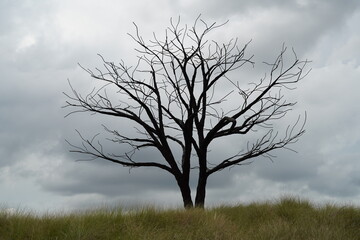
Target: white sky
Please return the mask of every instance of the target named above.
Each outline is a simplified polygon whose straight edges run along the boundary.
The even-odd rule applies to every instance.
[[[75,128],[90,134],[102,123],[101,118],[84,114],[74,115],[64,119],[67,111],[61,108],[66,99],[62,92],[70,91],[66,79],[83,92],[89,91],[93,83],[76,63],[91,67],[101,66],[96,54],[101,53],[106,59],[117,62],[122,59],[130,64],[135,62],[134,44],[126,33],[134,33],[132,22],[136,22],[144,38],[148,38],[154,32],[161,34],[168,25],[170,17],[178,18],[179,14],[184,23],[191,24],[200,13],[206,22],[230,20],[226,26],[218,30],[216,36],[223,40],[238,37],[240,45],[252,39],[248,54],[255,54],[256,63],[253,76],[265,73],[262,61],[272,61],[284,43],[290,47],[294,47],[299,57],[313,60],[311,74],[300,83],[290,97],[298,102],[291,119],[307,111],[308,119],[306,133],[294,147],[299,153],[278,151],[273,162],[260,158],[249,166],[236,167],[209,177],[207,204],[214,204],[269,200],[290,194],[321,202],[325,201],[360,204],[360,95],[357,91],[360,87],[360,2],[356,0],[303,0],[293,1],[287,0],[267,1],[211,0],[181,1],[163,0],[147,1],[83,0],[0,0],[0,205],[11,208],[26,208],[41,212],[73,209],[104,204],[132,204],[136,203],[181,206],[181,198],[174,180],[167,174],[155,169],[135,169],[130,172],[120,166],[101,161],[85,162],[76,162],[77,157],[68,152],[69,148],[64,139],[76,139]],[[230,149],[217,147],[218,154],[225,153]]]

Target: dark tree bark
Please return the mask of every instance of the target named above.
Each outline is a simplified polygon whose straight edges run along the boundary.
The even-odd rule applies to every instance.
[[[236,38],[226,43],[219,43],[206,38],[208,33],[222,26],[215,23],[209,25],[198,18],[192,27],[180,27],[180,19],[175,23],[171,21],[164,40],[159,40],[155,34],[152,40],[146,43],[140,35],[136,25],[136,35],[129,35],[137,43],[138,63],[135,67],[127,67],[123,61],[118,64],[107,61],[101,56],[103,68],[95,71],[83,68],[93,79],[104,83],[103,87],[93,91],[84,97],[71,86],[72,94],[65,94],[68,98],[66,107],[75,108],[69,113],[88,112],[125,119],[132,123],[138,133],[138,137],[127,136],[122,129],[114,129],[104,126],[104,131],[112,136],[110,140],[114,143],[127,144],[133,148],[121,155],[105,151],[97,136],[88,139],[79,134],[83,142],[80,146],[69,143],[72,147],[71,151],[87,155],[92,159],[101,159],[132,168],[139,167],[155,167],[166,171],[176,179],[183,199],[184,207],[188,208],[195,206],[191,195],[190,174],[191,170],[198,170],[198,176],[195,201],[196,207],[204,207],[206,195],[207,179],[214,173],[236,165],[241,165],[260,156],[271,158],[270,152],[283,148],[288,149],[290,144],[295,143],[304,132],[305,117],[303,121],[298,120],[287,128],[282,138],[272,124],[277,120],[283,118],[296,103],[286,101],[281,91],[284,88],[289,89],[308,74],[304,70],[309,61],[300,61],[293,50],[293,60],[289,61],[284,59],[287,50],[284,46],[273,62],[267,64],[270,72],[263,78],[246,86],[240,79],[231,79],[230,74],[246,64],[254,65],[252,56],[246,57],[245,52],[248,44],[239,49]],[[244,139],[248,132],[263,129],[263,134],[255,141],[249,141],[245,150],[226,158],[210,163],[208,157],[210,145],[218,140],[233,136]],[[135,158],[133,154],[144,148],[155,148],[161,155],[164,161],[141,161]],[[216,90],[221,88],[220,84],[231,85],[233,89],[219,97]],[[224,111],[225,101],[232,99],[232,110]],[[115,89],[110,96],[107,92]],[[179,150],[182,158],[177,157]],[[120,99],[126,95],[126,101]]]
[[[196,195],[195,202],[195,206],[199,208],[203,208],[205,204],[206,191],[207,177],[208,177],[205,171],[200,171],[198,181]]]

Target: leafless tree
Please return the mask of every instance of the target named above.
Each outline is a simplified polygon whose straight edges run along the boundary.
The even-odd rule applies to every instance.
[[[80,146],[71,143],[72,151],[87,155],[94,159],[98,158],[116,163],[126,167],[155,167],[167,171],[175,178],[181,192],[184,207],[189,208],[194,206],[189,182],[191,171],[198,171],[198,177],[195,201],[195,207],[204,207],[207,181],[209,176],[226,168],[244,164],[260,156],[271,157],[270,152],[277,149],[288,148],[290,144],[294,143],[303,135],[306,116],[289,125],[281,135],[274,125],[274,121],[283,118],[296,103],[285,101],[282,89],[294,89],[294,85],[307,75],[305,68],[309,61],[300,61],[294,51],[290,52],[291,59],[285,61],[286,47],[282,48],[279,54],[272,63],[265,63],[269,70],[260,80],[245,83],[232,73],[245,65],[254,65],[253,56],[245,57],[246,43],[242,48],[238,47],[237,38],[223,44],[208,39],[208,33],[221,27],[225,24],[209,24],[198,18],[192,26],[180,26],[180,20],[171,22],[162,41],[154,34],[151,41],[143,40],[135,23],[136,32],[130,37],[137,43],[138,65],[129,68],[123,61],[117,64],[107,61],[101,56],[103,68],[94,70],[83,68],[91,77],[103,83],[102,87],[91,92],[84,97],[70,85],[72,92],[65,95],[69,98],[65,106],[75,109],[68,114],[76,112],[88,112],[125,119],[132,123],[137,132],[137,137],[130,136],[122,129],[103,128],[112,136],[110,140],[116,143],[131,145],[132,151],[120,155],[104,151],[102,143],[96,138],[88,139],[79,134],[83,142]],[[242,140],[253,130],[263,134],[254,141],[248,140],[244,149],[236,154],[213,162],[209,161],[209,145],[233,135]],[[140,161],[134,157],[134,153],[145,148],[154,148],[162,155],[162,161]],[[232,85],[232,90],[219,96],[220,85]],[[231,99],[232,110],[226,110],[226,101]],[[107,89],[116,90],[116,94],[109,97]],[[112,99],[118,95],[118,101]],[[181,154],[175,153],[180,150]]]

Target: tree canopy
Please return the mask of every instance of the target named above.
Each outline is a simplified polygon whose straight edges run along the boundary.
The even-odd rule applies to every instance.
[[[104,151],[103,141],[98,140],[98,136],[88,139],[79,133],[83,143],[79,146],[70,143],[72,147],[71,151],[87,155],[94,159],[101,159],[113,162],[126,167],[155,167],[167,171],[175,178],[180,190],[185,208],[194,206],[190,184],[190,171],[198,171],[198,177],[195,201],[195,206],[203,208],[205,201],[207,180],[209,176],[226,168],[243,164],[249,160],[255,160],[258,156],[273,157],[270,153],[277,149],[285,148],[289,149],[289,145],[295,143],[305,132],[306,113],[302,121],[300,117],[290,125],[280,134],[273,123],[284,117],[296,103],[286,101],[282,89],[295,89],[294,85],[307,75],[306,67],[309,61],[298,59],[294,50],[289,51],[284,45],[272,63],[265,63],[269,70],[262,79],[254,80],[242,79],[235,74],[246,65],[254,66],[253,56],[245,55],[249,43],[239,48],[237,39],[232,39],[224,44],[207,38],[210,32],[220,29],[224,24],[208,23],[198,18],[192,26],[181,26],[180,19],[176,21],[171,20],[163,39],[159,39],[155,33],[150,41],[145,41],[140,34],[139,28],[135,24],[135,34],[130,35],[137,45],[136,51],[137,65],[130,67],[123,61],[116,63],[108,61],[100,55],[104,67],[93,70],[82,67],[92,78],[104,84],[83,97],[73,86],[65,106],[74,109],[70,113],[87,112],[110,116],[127,120],[133,124],[136,137],[127,135],[122,125],[115,129],[104,126],[104,131],[113,136],[109,140],[115,143],[131,145],[132,150],[120,155]],[[243,141],[250,131],[260,131],[262,135],[254,141],[247,140],[246,149],[240,149],[236,154],[222,158],[210,163],[208,158],[210,145],[217,140],[221,140],[231,136]],[[132,156],[144,148],[153,148],[161,154],[163,161],[148,159],[140,161]],[[114,94],[110,97],[106,89],[112,89]],[[179,158],[175,152],[182,152]],[[224,85],[228,86],[224,93],[223,89]],[[290,51],[291,59],[286,58]]]

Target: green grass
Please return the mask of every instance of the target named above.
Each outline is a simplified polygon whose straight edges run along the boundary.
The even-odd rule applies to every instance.
[[[278,240],[286,239],[299,240],[309,239],[320,240],[339,239],[343,240],[348,239],[360,240],[360,208],[349,206],[342,206],[328,205],[317,207],[307,201],[294,198],[284,198],[276,202],[254,203],[248,205],[222,206],[205,210],[198,209],[186,210],[158,210],[150,208],[123,213],[122,209],[103,209],[65,214],[46,215],[40,216],[22,211],[10,214],[0,210],[0,240],[27,240],[44,239],[48,240],[63,239],[75,240],[122,239],[176,239],[187,240],[194,239],[199,240],[203,239],[214,240],[238,239],[249,240],[271,239]]]

